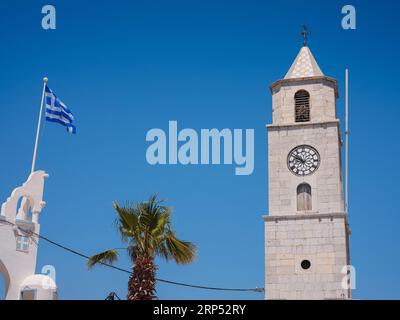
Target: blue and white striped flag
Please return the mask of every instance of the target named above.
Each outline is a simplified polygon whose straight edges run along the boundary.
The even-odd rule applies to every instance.
[[[72,123],[74,119],[74,116],[61,100],[60,101],[50,88],[46,84],[45,91],[46,117],[47,121],[55,122],[67,127],[67,132],[75,134],[76,132],[76,127]]]

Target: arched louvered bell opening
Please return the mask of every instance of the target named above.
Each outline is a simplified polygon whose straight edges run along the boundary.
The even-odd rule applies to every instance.
[[[296,92],[295,97],[295,122],[305,122],[310,121],[310,96],[308,92],[304,90],[300,90]]]

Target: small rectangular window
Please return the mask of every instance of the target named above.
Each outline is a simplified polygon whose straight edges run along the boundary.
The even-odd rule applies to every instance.
[[[29,250],[29,237],[25,236],[17,236],[16,241],[16,249],[17,251],[28,252]]]

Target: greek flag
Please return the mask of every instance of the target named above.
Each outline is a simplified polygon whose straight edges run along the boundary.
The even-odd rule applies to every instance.
[[[45,91],[46,117],[46,121],[55,122],[67,127],[67,132],[75,134],[76,132],[76,127],[72,123],[74,119],[74,116],[61,100],[60,101],[50,88],[46,84]]]

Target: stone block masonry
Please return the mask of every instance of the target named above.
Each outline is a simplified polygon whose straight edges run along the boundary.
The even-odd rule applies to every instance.
[[[300,215],[283,217],[265,216],[266,262],[266,285],[269,289],[266,293],[266,299],[349,299],[349,290],[341,285],[346,274],[341,272],[348,263],[347,258],[347,224],[346,217],[342,214],[329,214],[327,215]],[[305,261],[309,261],[309,265]]]

